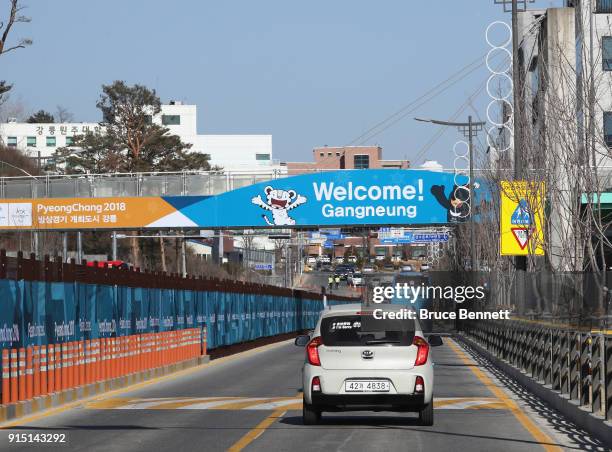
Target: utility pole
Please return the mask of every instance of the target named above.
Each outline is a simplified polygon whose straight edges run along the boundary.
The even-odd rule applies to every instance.
[[[117,261],[117,233],[118,232],[114,231],[112,233],[112,259],[113,261]]]
[[[513,138],[514,144],[513,148],[514,156],[514,180],[522,180],[524,176],[524,161],[523,154],[525,147],[524,132],[523,128],[526,124],[524,116],[523,82],[522,78],[521,69],[519,66],[519,44],[518,13],[527,10],[527,3],[534,3],[534,0],[494,0],[494,4],[502,4],[504,8],[504,12],[511,12],[512,30],[512,68],[513,90],[513,99],[514,103],[513,108],[514,131]],[[518,271],[526,271],[527,267],[527,261],[526,256],[515,256],[515,266]]]
[[[183,237],[181,240],[181,273],[183,277],[187,277],[187,273],[186,252],[186,240],[183,232]]]
[[[468,138],[469,162],[469,200],[470,212],[469,216],[470,228],[470,252],[471,268],[473,271],[478,270],[478,260],[476,250],[475,227],[473,211],[476,207],[474,201],[475,197],[474,184],[474,177],[473,138],[477,136],[478,132],[481,131],[486,123],[484,122],[473,122],[471,114],[466,122],[454,122],[417,118],[414,119],[418,121],[432,123],[437,125],[457,127],[462,132],[464,136]]]
[[[77,235],[77,262],[80,264],[83,258],[82,239],[82,232],[78,230]]]

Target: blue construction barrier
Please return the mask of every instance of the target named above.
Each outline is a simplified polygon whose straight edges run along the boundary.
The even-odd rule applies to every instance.
[[[13,348],[128,335],[207,326],[209,349],[275,335],[313,328],[323,306],[321,301],[302,297],[303,293],[295,291],[295,296],[285,296],[245,293],[175,289],[145,288],[72,282],[53,282],[0,279],[0,348]]]

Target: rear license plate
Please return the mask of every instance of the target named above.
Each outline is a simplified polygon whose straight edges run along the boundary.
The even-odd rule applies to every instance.
[[[345,392],[390,392],[390,381],[366,380],[353,380],[351,381],[345,381]]]

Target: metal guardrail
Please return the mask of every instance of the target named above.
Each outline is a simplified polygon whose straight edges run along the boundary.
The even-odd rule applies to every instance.
[[[138,173],[119,173],[80,175],[49,175],[25,177],[0,177],[0,198],[55,198],[78,197],[111,197],[148,196],[213,195],[257,183],[275,179],[284,176],[281,172],[269,172],[230,172],[226,173],[212,172]]]
[[[462,324],[463,331],[475,339],[491,353],[519,369],[535,380],[549,386],[551,390],[556,391],[574,401],[594,414],[601,416],[608,420],[612,420],[612,331],[587,331],[541,326],[519,321],[479,321]]]
[[[118,173],[26,176],[0,177],[0,198],[48,198],[146,196],[181,196],[190,195],[205,196],[214,195],[258,183],[291,176],[286,170],[274,169],[265,170],[256,169],[236,171],[196,171],[174,172]],[[334,168],[329,170],[315,170],[311,172],[321,172],[336,171]],[[420,170],[418,167],[404,171]],[[453,170],[445,169],[444,171],[454,172]],[[476,169],[477,174],[483,170]]]

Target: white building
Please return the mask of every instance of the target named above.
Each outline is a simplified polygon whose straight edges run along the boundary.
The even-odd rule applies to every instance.
[[[524,144],[528,161],[524,157],[523,165],[547,183],[547,187],[555,187],[548,195],[547,239],[549,243],[547,259],[554,269],[566,271],[581,270],[582,248],[577,245],[574,250],[567,244],[578,243],[575,216],[576,181],[582,180],[585,169],[596,166],[598,179],[602,189],[610,187],[612,162],[612,2],[608,0],[565,0],[563,7],[534,10],[519,13],[519,69],[523,82],[525,124],[522,125]],[[497,146],[508,151],[491,152],[489,163],[499,169],[510,169],[514,160],[512,138],[505,130],[500,129]],[[547,170],[538,174],[538,168]]]
[[[192,144],[191,152],[209,153],[211,166],[218,166],[227,171],[244,171],[262,173],[286,173],[286,168],[273,159],[271,135],[200,135],[197,131],[197,105],[184,105],[176,100],[161,106],[161,112],[152,118],[153,122],[168,128],[171,134],[179,136],[183,142]],[[75,136],[91,133],[103,133],[105,128],[98,123],[42,123],[32,124],[11,120],[0,124],[0,142],[9,147],[16,147],[31,157],[44,159],[48,158],[60,147],[71,146]]]

